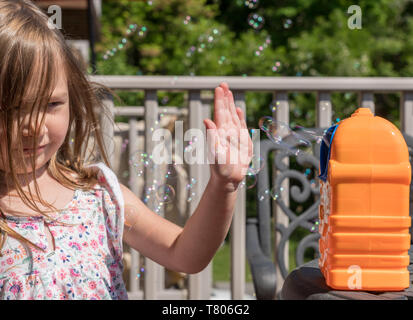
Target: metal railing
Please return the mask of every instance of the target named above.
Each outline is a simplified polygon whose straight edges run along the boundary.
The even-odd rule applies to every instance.
[[[211,77],[189,76],[90,76],[89,80],[104,84],[114,90],[145,91],[144,106],[130,107],[114,107],[113,100],[104,100],[111,111],[111,116],[120,115],[129,117],[129,155],[133,154],[137,136],[137,118],[145,118],[145,151],[149,154],[153,149],[152,133],[157,124],[159,109],[157,91],[187,91],[188,108],[162,108],[162,112],[168,114],[187,114],[188,128],[197,128],[205,132],[203,118],[210,117],[212,105],[204,105],[201,96],[201,90],[212,90],[222,82],[227,82],[234,94],[235,104],[246,113],[245,94],[248,91],[272,92],[277,106],[272,116],[277,120],[289,123],[289,109],[288,92],[317,92],[316,111],[316,128],[324,128],[332,125],[332,109],[331,92],[357,92],[359,96],[359,106],[370,108],[374,114],[374,93],[401,93],[400,112],[401,130],[413,136],[413,78],[377,78],[321,77]],[[164,289],[164,268],[145,257],[145,268],[144,287],[140,288],[138,278],[131,272],[129,299],[209,299],[211,292],[211,264],[199,274],[189,275],[187,290]],[[246,224],[246,193],[244,188],[239,190],[233,219],[230,230],[231,238],[231,299],[243,299],[245,291],[245,268],[246,254],[245,250]],[[190,205],[190,212],[194,212],[209,178],[208,168],[198,164],[189,165],[189,178],[194,178],[200,182],[195,185],[195,198]],[[108,147],[113,143],[113,131],[108,124],[108,119],[102,118],[102,126],[105,133],[105,143]],[[272,211],[278,223],[288,225],[288,218],[275,203]],[[154,179],[161,180],[163,172],[146,170],[145,184]],[[284,181],[282,187],[281,199],[288,205],[289,193],[289,181]],[[139,268],[139,253],[131,249],[132,266],[135,270]],[[131,175],[129,188],[136,193],[137,187],[136,176]],[[277,283],[279,291],[283,281],[280,276]],[[288,261],[288,244],[284,252],[286,261]],[[279,240],[276,236],[274,247],[276,251]],[[162,209],[158,214],[162,215]]]

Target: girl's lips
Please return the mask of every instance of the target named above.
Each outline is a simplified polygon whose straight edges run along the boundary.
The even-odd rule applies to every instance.
[[[45,145],[43,146],[42,146],[36,149],[25,149],[23,150],[25,154],[30,154],[34,152],[39,153],[43,151],[46,145]]]

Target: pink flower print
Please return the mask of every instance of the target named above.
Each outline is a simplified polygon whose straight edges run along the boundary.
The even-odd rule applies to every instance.
[[[63,219],[67,220],[68,218],[69,220],[69,215],[68,214],[64,214],[63,217]]]
[[[64,300],[68,299],[68,296],[64,293],[60,293],[59,298],[60,300]]]
[[[80,275],[81,274],[77,271],[73,269],[70,269],[70,272],[71,276],[75,277],[79,277]]]
[[[39,255],[41,254],[38,255],[34,257],[34,261],[39,263],[43,261],[44,259],[43,255]]]
[[[80,225],[79,224],[78,229],[80,233],[84,233],[86,231],[86,227],[84,225]]]
[[[46,292],[46,296],[49,298],[52,298],[53,294],[51,290],[47,290]]]
[[[69,247],[70,247],[72,248],[80,251],[81,249],[81,247],[79,243],[75,242],[70,242],[68,243]]]
[[[99,230],[102,232],[106,231],[105,230],[105,226],[101,224],[99,226]]]
[[[11,286],[9,290],[14,294],[16,295],[17,294],[23,290],[23,287],[21,281],[13,281]]]
[[[22,228],[26,230],[38,230],[38,226],[32,223],[24,223],[23,225],[22,223]]]
[[[59,276],[60,280],[64,280],[66,277],[67,273],[62,270],[59,274]],[[55,279],[54,282],[55,284]]]
[[[63,254],[61,254],[60,257],[62,261],[63,263],[64,261],[64,263],[69,261],[69,259],[67,255]]]
[[[96,282],[94,281],[89,281],[89,284],[88,285],[90,289],[94,290],[96,287]]]
[[[12,265],[14,262],[13,257],[12,259],[11,257],[6,260],[6,261],[8,265]]]
[[[86,241],[82,243],[82,246],[87,247],[88,247],[88,243]]]
[[[98,237],[99,243],[102,247],[103,244],[104,236],[103,235],[99,235]]]
[[[91,240],[90,244],[92,248],[96,250],[98,247],[98,242],[97,244],[96,240]]]

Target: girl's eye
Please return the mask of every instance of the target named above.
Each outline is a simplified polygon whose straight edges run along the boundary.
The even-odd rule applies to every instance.
[[[54,103],[49,103],[49,105],[48,106],[53,108],[56,107],[62,103],[60,102],[52,102]]]

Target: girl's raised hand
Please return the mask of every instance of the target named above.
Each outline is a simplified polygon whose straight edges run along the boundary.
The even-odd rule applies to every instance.
[[[214,121],[207,119],[203,120],[207,130],[208,161],[211,169],[211,177],[217,179],[221,182],[237,187],[246,174],[253,154],[253,146],[244,117],[244,114],[241,108],[235,106],[233,95],[226,83],[221,83],[219,87],[215,88],[214,111]]]

